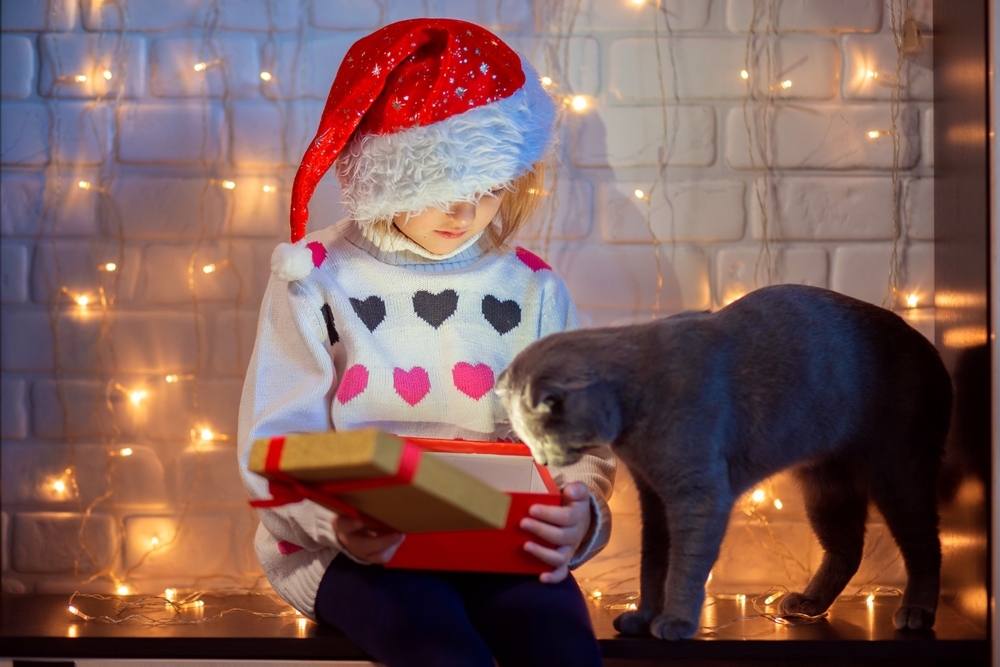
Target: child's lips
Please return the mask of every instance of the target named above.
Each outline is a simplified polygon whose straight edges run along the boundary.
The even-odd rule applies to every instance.
[[[466,233],[463,231],[452,232],[440,230],[435,230],[437,234],[441,236],[446,239],[453,240],[461,237]]]

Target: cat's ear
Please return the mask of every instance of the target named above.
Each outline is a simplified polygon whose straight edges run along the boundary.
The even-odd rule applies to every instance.
[[[562,414],[565,398],[565,393],[560,389],[549,388],[541,391],[537,397],[535,405],[535,410],[539,412],[543,412],[551,414]]]

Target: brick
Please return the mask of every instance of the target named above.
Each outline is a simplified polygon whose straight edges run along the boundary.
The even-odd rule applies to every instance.
[[[77,24],[78,9],[76,0],[52,0],[48,2],[37,2],[30,0],[13,1],[9,0],[0,4],[0,25],[3,31],[29,31],[34,32],[71,30]]]
[[[423,17],[448,17],[475,23],[494,30],[501,29],[515,30],[529,23],[531,16],[527,0],[505,0],[499,5],[493,2],[471,2],[467,0],[436,0],[428,3],[387,3],[386,23],[412,18]]]
[[[84,165],[102,165],[110,156],[112,132],[111,128],[112,108],[107,104],[100,102],[98,106],[84,102],[60,102],[57,117],[58,134],[56,140],[55,160],[61,163]]]
[[[232,445],[221,445],[210,448],[198,449],[194,447],[189,447],[179,454],[176,464],[176,486],[175,497],[198,507],[215,506],[246,507],[247,494],[240,477],[236,448]]]
[[[808,523],[799,521],[758,523],[755,518],[742,515],[731,520],[720,549],[720,554],[712,570],[712,578],[707,587],[708,595],[747,593],[753,592],[749,587],[760,586],[762,582],[774,582],[793,590],[801,590],[808,581],[814,568],[812,535]],[[773,548],[775,542],[781,544],[784,548]]]
[[[3,102],[0,106],[2,110],[3,122],[0,126],[0,164],[9,165],[43,165],[49,161],[49,136],[51,125],[50,113],[44,105],[36,103],[14,102]]]
[[[225,37],[208,40],[192,38],[161,38],[154,41],[150,50],[151,77],[150,86],[153,94],[160,97],[221,97],[226,94],[236,98],[242,98],[256,95],[261,85],[257,41],[250,37]],[[197,72],[193,67],[198,63],[206,63],[206,68]]]
[[[232,158],[234,164],[240,167],[251,166],[278,166],[285,162],[283,134],[287,132],[292,120],[288,109],[273,101],[243,100],[234,103],[232,109],[232,129],[233,135]]]
[[[264,96],[291,99],[306,97],[325,100],[328,96],[337,71],[350,46],[365,34],[349,32],[330,37],[323,37],[307,40],[304,44],[297,40],[281,40],[277,42],[276,52],[268,48],[263,49],[262,69],[272,72],[274,79],[263,86]]]
[[[594,197],[592,184],[588,181],[580,179],[570,179],[568,174],[563,174],[558,180],[555,191],[546,195],[532,219],[523,227],[517,238],[521,240],[562,240],[583,239],[589,235],[594,217]]]
[[[193,429],[197,437],[203,428],[211,430],[220,441],[235,441],[242,382],[237,379],[195,380],[183,377],[179,382],[167,382],[163,379],[151,381],[146,433],[153,440],[191,442]],[[245,342],[252,346],[252,339]]]
[[[582,114],[572,119],[571,131],[572,135],[571,162],[577,167],[605,167],[656,166],[661,145],[663,121],[661,107],[603,107]],[[716,149],[715,112],[711,106],[674,106],[667,109],[667,130],[669,142],[667,160],[670,166],[710,166],[715,160]]]
[[[661,57],[663,61],[663,89],[668,99],[744,99],[747,94],[747,82],[740,76],[741,70],[748,70],[756,96],[770,96],[774,99],[831,99],[836,95],[840,63],[839,51],[834,40],[815,38],[782,38],[775,41],[771,56],[771,77],[766,76],[767,58],[763,41],[756,43],[749,67],[746,62],[746,40],[742,38],[666,37],[660,39]],[[629,38],[613,41],[610,52],[610,89],[621,101],[660,101],[662,97],[654,40],[650,38]],[[698,67],[682,67],[672,63],[699,63]],[[779,84],[783,81],[792,81],[787,89]]]
[[[316,135],[322,112],[323,106],[320,102],[306,101],[292,105],[288,116],[287,133],[284,139],[286,148],[285,159],[286,163],[297,166],[301,163],[302,158],[308,145],[312,142]],[[331,169],[328,173],[329,178],[324,178],[322,182],[336,181],[335,170]]]
[[[602,185],[602,238],[611,243],[633,243],[711,241],[735,241],[743,238],[745,226],[745,184],[741,181],[690,181],[659,183],[654,189],[647,207],[647,201],[636,197],[635,192],[640,189],[645,195],[650,189],[650,182],[610,182]],[[647,224],[647,208],[650,212]]]
[[[144,38],[71,33],[63,35],[43,34],[39,39],[40,59],[39,92],[42,96],[64,98],[115,98],[120,91],[127,98],[139,97],[145,92],[147,67],[145,42]],[[86,76],[86,80],[82,82],[76,80],[76,76]],[[110,79],[105,78],[105,71],[112,73]]]
[[[822,240],[891,240],[893,232],[892,211],[893,198],[891,178],[885,177],[832,177],[802,178],[793,177],[776,179],[772,196],[768,198],[769,212],[769,237],[774,239],[811,241]],[[760,210],[754,199],[751,218],[754,238],[763,237]]]
[[[82,514],[63,512],[22,512],[13,515],[13,537],[11,547],[11,558],[13,569],[18,572],[45,574],[49,573],[74,572],[74,560],[80,555],[78,571],[84,573],[115,566],[118,534],[114,517],[101,514],[91,514],[86,521],[86,539],[90,554],[84,553],[79,533],[84,518]]]
[[[0,175],[0,229],[4,236],[17,235],[31,235],[39,232],[42,213],[44,180],[42,173],[27,173],[5,172]]]
[[[58,382],[50,380],[36,380],[32,385],[32,431],[35,436],[46,438],[62,438],[111,436],[118,430],[124,435],[131,435],[135,433],[136,410],[125,393],[99,381],[63,379]]]
[[[24,231],[34,234],[43,234],[53,236],[78,236],[91,237],[97,234],[99,230],[97,211],[100,206],[101,190],[101,175],[97,169],[77,166],[73,167],[60,166],[49,168],[45,181],[45,199],[50,207],[44,219],[40,216],[33,221],[34,229]],[[81,181],[92,185],[88,188],[83,188],[79,185]]]
[[[207,182],[200,178],[182,178],[121,175],[111,184],[110,192],[119,212],[124,236],[131,238],[174,238],[197,237],[203,233],[211,236],[223,234],[229,210],[229,203],[233,195],[219,184]]]
[[[883,0],[841,0],[837,2],[826,0],[784,0],[774,8],[775,13],[771,29],[778,32],[807,32],[830,33],[858,32],[867,33],[879,31],[882,25]],[[769,5],[751,0],[727,0],[726,26],[733,32],[746,32],[755,17],[754,31],[765,32],[768,28]]]
[[[118,109],[119,160],[126,163],[145,164],[157,163],[186,164],[214,163],[222,160],[225,154],[223,128],[223,109],[216,103],[208,103],[208,108],[198,102],[123,104]]]
[[[929,241],[934,241],[934,178],[921,178],[919,179],[907,179],[903,185],[903,213],[907,237],[914,240]]]
[[[219,6],[219,27],[232,30],[263,31],[285,31],[297,29],[300,25],[299,6],[294,3],[282,2],[274,2],[270,0],[227,0],[224,4]]]
[[[23,303],[27,297],[27,283],[28,251],[27,247],[21,244],[9,243],[0,244],[0,287],[0,303]]]
[[[232,211],[232,234],[242,236],[261,236],[272,237],[284,235],[290,204],[290,187],[279,177],[266,174],[262,175],[233,176],[237,187],[231,192],[226,192],[230,199]],[[331,179],[336,180],[335,176],[331,174]]]
[[[831,289],[877,305],[882,305],[888,286],[891,251],[891,244],[877,244],[839,247],[834,254]],[[918,296],[918,305],[932,305],[934,295],[934,244],[914,244],[907,246],[901,243],[898,249],[899,283],[899,303],[912,294]]]
[[[129,247],[120,247],[112,242],[96,246],[93,242],[75,241],[52,242],[45,239],[36,246],[32,271],[32,294],[34,302],[43,303],[61,301],[66,304],[80,295],[85,295],[94,303],[98,303],[101,292],[114,297],[117,303],[132,301],[139,269],[139,249]],[[114,271],[108,271],[106,267],[110,263],[115,264]]]
[[[61,369],[65,371],[89,371],[102,368],[109,364],[112,352],[118,368],[126,368],[133,372],[173,373],[197,370],[199,345],[195,333],[196,329],[201,332],[201,349],[205,344],[205,324],[200,315],[197,321],[191,313],[117,312],[110,325],[110,340],[101,337],[102,314],[99,309],[74,307],[60,310],[55,326],[60,344],[59,353]],[[25,312],[13,313],[4,310],[0,316],[5,334],[0,339],[0,358],[3,370],[52,370],[53,338],[49,315],[44,312]]]
[[[311,25],[316,28],[340,30],[362,30],[371,31],[387,23],[382,8],[377,0],[315,0],[310,4],[309,19]]]
[[[227,572],[230,558],[231,546],[230,522],[226,516],[200,516],[189,514],[182,518],[176,515],[130,516],[125,519],[126,540],[125,545],[125,565],[138,576],[158,575],[197,576],[207,576]],[[154,546],[153,537],[158,541]]]
[[[889,109],[883,106],[837,105],[805,108],[782,107],[773,109],[768,113],[770,137],[781,137],[771,141],[768,165],[776,169],[824,169],[837,170],[860,169],[892,169],[892,136],[871,139],[868,134],[872,130],[883,132],[890,130]],[[750,169],[747,131],[742,108],[731,108],[728,114],[726,155],[729,166],[739,169]],[[913,107],[902,106],[896,130],[900,133],[900,169],[909,169],[915,166],[920,156],[919,116]],[[759,151],[756,127],[760,117],[759,108],[751,107],[748,111],[753,133],[757,167],[761,170],[763,163]]]
[[[87,31],[114,31],[123,30],[156,32],[179,28],[207,28],[207,11],[212,4],[200,1],[186,2],[162,2],[162,0],[120,0],[114,3],[103,0],[82,0],[82,22]]]
[[[931,107],[923,112],[922,139],[922,151],[923,165],[930,168],[934,168],[934,111]]]
[[[248,366],[255,341],[258,317],[258,310],[248,310],[242,311],[230,310],[219,313],[216,317],[213,330],[212,365],[215,370],[220,373],[243,376]],[[251,300],[250,304],[255,304],[257,300]]]
[[[608,30],[632,32],[650,32],[654,30],[655,3],[649,2],[638,4],[631,2],[607,2],[603,0],[586,0],[581,3],[579,12],[575,14],[573,24],[576,31],[603,31]],[[700,30],[706,27],[710,18],[711,0],[665,0],[659,4],[661,14],[658,29],[664,32],[668,30],[675,31]]]
[[[890,100],[896,84],[897,49],[892,35],[848,35],[843,38],[844,61],[843,88],[842,95],[845,100]],[[900,99],[929,101],[933,100],[933,38],[927,35],[924,39],[924,49],[922,53],[905,55],[899,79]],[[872,72],[875,76],[869,76],[867,72]]]
[[[74,445],[26,443],[5,443],[3,447],[4,466],[3,473],[3,501],[6,506],[70,503],[81,502],[84,506],[112,491],[106,502],[119,506],[161,505],[168,502],[162,465],[153,448],[120,442],[114,446],[80,444]],[[67,491],[61,492],[53,486],[56,480],[63,480]],[[72,468],[72,479],[66,472]],[[122,450],[131,452],[127,455],[121,455]]]
[[[506,40],[511,47],[528,58],[540,76],[550,76],[556,85],[548,89],[556,96],[563,94],[577,94],[596,96],[601,88],[600,46],[598,41],[591,37],[569,37],[557,42],[552,40],[523,38]],[[558,65],[563,62],[565,53],[564,70],[560,72]],[[559,83],[565,77],[566,88],[559,87]]]
[[[2,76],[0,76],[0,97],[7,99],[25,98],[32,94],[35,79],[36,59],[33,44],[29,38],[22,36],[4,34],[0,39],[0,67],[2,67]]]
[[[826,249],[815,247],[787,247],[772,245],[770,249],[772,272],[768,281],[766,258],[759,247],[740,247],[721,250],[716,258],[716,304],[724,306],[758,288],[770,284],[802,284],[826,288],[828,280],[828,259]]]
[[[605,246],[560,244],[553,246],[548,261],[564,279],[576,304],[582,306],[638,308],[653,308],[657,287],[657,271],[655,249],[638,246]],[[689,309],[707,309],[711,302],[707,258],[696,248],[682,247],[662,247],[658,248],[663,284],[659,297],[660,308],[667,312]]]
[[[0,435],[4,439],[24,439],[27,435],[27,419],[26,384],[24,378],[2,377],[2,392],[2,421],[0,421]]]
[[[310,217],[307,226],[307,233],[323,229],[348,216],[347,208],[341,201],[341,186],[332,168],[318,185],[309,204]],[[288,225],[287,214],[283,214],[281,219],[282,229],[280,240],[287,241]],[[270,266],[270,254],[273,250],[273,243],[267,250],[263,266]],[[292,182],[291,177],[285,182]]]
[[[143,263],[145,284],[144,301],[149,304],[182,304],[190,302],[192,297],[190,286],[189,262],[194,259],[194,296],[201,301],[246,301],[247,291],[243,284],[249,285],[251,273],[251,254],[248,244],[237,242],[230,244],[203,244],[197,250],[194,246],[157,244],[145,248]],[[205,272],[204,267],[212,268],[212,272]]]

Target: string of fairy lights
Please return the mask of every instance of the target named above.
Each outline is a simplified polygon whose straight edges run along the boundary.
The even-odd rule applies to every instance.
[[[225,0],[209,0],[201,32],[201,46],[189,70],[199,76],[202,130],[199,157],[202,179],[197,236],[188,258],[187,275],[195,350],[194,372],[175,372],[144,380],[120,373],[112,344],[127,243],[124,222],[112,192],[116,176],[117,126],[96,176],[64,178],[62,160],[52,160],[51,195],[46,197],[42,220],[47,220],[56,284],[61,286],[46,307],[53,338],[53,377],[70,457],[65,471],[47,482],[58,499],[73,499],[82,518],[73,575],[82,586],[102,579],[111,582],[116,597],[75,593],[67,607],[77,618],[91,622],[194,623],[219,618],[185,618],[183,613],[203,607],[205,595],[232,594],[260,595],[261,574],[237,588],[207,590],[167,588],[163,595],[124,600],[137,592],[133,575],[152,556],[176,545],[195,502],[203,473],[202,452],[234,438],[202,420],[199,396],[204,358],[199,281],[225,272],[237,282],[233,295],[235,359],[242,360],[240,315],[244,281],[234,257],[233,206],[227,206],[221,239],[226,253],[205,260],[209,232],[208,197],[216,190],[237,198],[250,186],[269,196],[279,196],[284,189],[278,177],[253,185],[236,173],[222,173],[211,157],[212,105],[221,106],[225,130],[232,133],[233,109],[230,63],[218,40]],[[117,566],[127,548],[136,548],[114,499],[122,461],[135,454],[134,446],[122,445],[117,416],[120,395],[127,408],[138,410],[157,399],[157,388],[188,388],[192,420],[189,448],[197,462],[193,481],[170,522],[170,528],[148,536],[142,552],[124,567]],[[772,55],[778,0],[754,0],[742,67],[736,72],[746,85],[742,108],[747,134],[754,200],[758,208],[762,230],[753,286],[763,264],[766,283],[773,281],[770,242],[775,240],[768,218],[773,175],[769,132],[775,93],[793,87],[792,78],[773,78]],[[77,482],[78,437],[73,434],[66,391],[67,373],[61,359],[63,347],[61,319],[81,315],[99,319],[98,345],[101,377],[107,379],[107,388],[94,407],[112,417],[98,422],[105,457],[104,490],[85,505]],[[62,144],[61,92],[77,88],[94,93],[88,111],[109,108],[116,118],[127,95],[128,70],[129,2],[101,2],[95,63],[83,72],[65,72],[57,39],[52,40],[54,63],[52,143],[54,155]],[[673,232],[662,238],[653,231],[653,195],[660,187],[672,226],[676,222],[668,184],[669,160],[678,123],[668,123],[671,104],[679,101],[670,15],[661,0],[619,0],[630,4],[651,7],[662,122],[655,175],[646,189],[635,189],[634,196],[646,204],[646,221],[656,259],[656,287],[652,316],[658,315],[663,280],[659,244],[673,242]],[[594,111],[599,99],[573,91],[570,51],[583,0],[539,0],[532,4],[543,64],[539,68],[543,84],[561,103],[560,126],[573,114]],[[293,49],[278,51],[275,0],[266,0],[268,28],[262,44],[261,94],[280,111],[282,155],[289,155],[291,114],[306,108],[284,98],[295,97],[306,77],[306,45],[311,35],[305,21],[299,21]],[[100,231],[91,240],[100,261],[96,268],[99,281],[94,290],[77,292],[65,285],[57,228],[63,197],[73,188],[95,194]],[[904,53],[916,51],[921,37],[912,16],[903,11],[904,0],[889,0],[891,26],[898,56],[893,75],[869,68],[865,78],[893,87],[889,127],[867,130],[868,140],[892,139],[893,246],[887,299],[892,303],[898,290],[899,190],[900,132],[898,122]],[[766,484],[743,497],[737,507],[746,515],[745,528],[759,547],[778,556],[788,575],[810,571],[775,534],[764,510],[765,503],[779,512],[784,506]],[[607,581],[618,569],[579,580],[589,599],[611,610],[635,608],[639,595],[636,572],[637,564],[619,568],[628,577]],[[105,564],[98,563],[97,551],[90,543],[89,522],[97,511],[114,517],[118,539]],[[545,193],[542,234],[545,256],[549,253],[558,206],[557,185],[569,170],[556,159]],[[716,594],[713,599],[750,602],[756,613],[735,620],[763,617],[776,623],[788,622],[767,609],[787,591],[775,586],[762,595]],[[115,616],[90,615],[72,603],[79,597],[116,602]],[[872,585],[889,563],[855,594],[865,596],[869,606],[878,595],[899,595],[899,590]],[[237,608],[225,612],[240,611],[262,617],[293,616],[295,612],[264,613]],[[664,83],[664,66],[673,68],[674,91],[669,95]],[[222,93],[212,93],[208,74],[219,72]],[[192,580],[240,580],[230,573],[218,573]],[[104,12],[116,12],[118,28],[106,30]],[[668,61],[661,50],[661,19],[667,40]],[[903,296],[906,307],[917,307],[918,295]],[[384,24],[388,7],[380,0],[380,24]],[[501,1],[497,0],[497,23],[502,26]],[[758,32],[759,17],[764,19],[764,33]],[[291,63],[278,63],[278,58],[291,56]],[[279,71],[291,79],[282,83]],[[709,632],[725,626],[702,628]]]

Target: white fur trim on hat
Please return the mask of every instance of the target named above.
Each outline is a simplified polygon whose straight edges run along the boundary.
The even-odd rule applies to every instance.
[[[313,268],[313,253],[304,243],[296,244],[280,243],[272,253],[271,262],[272,273],[281,280],[290,281],[300,280],[308,275]]]
[[[416,214],[431,206],[446,210],[449,204],[460,201],[476,202],[479,196],[520,176],[546,155],[553,143],[556,105],[543,88],[534,69],[522,58],[526,81],[520,89],[508,97],[431,124],[382,135],[368,134],[351,140],[337,159],[337,173],[342,185],[342,196],[353,218],[362,226],[406,212]]]

